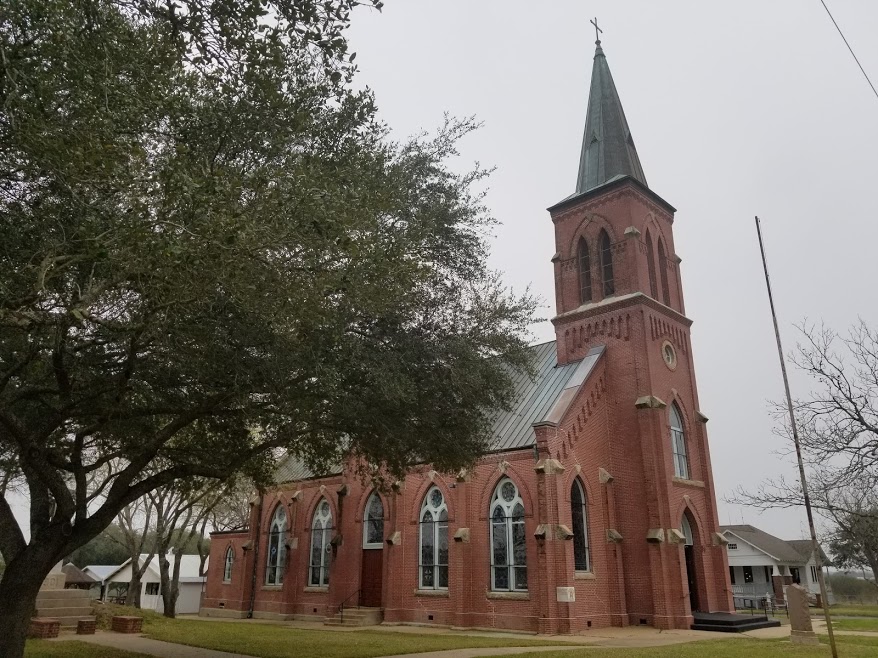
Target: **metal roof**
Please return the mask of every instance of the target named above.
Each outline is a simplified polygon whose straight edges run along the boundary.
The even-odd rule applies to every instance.
[[[556,341],[531,346],[536,374],[532,379],[525,371],[511,371],[515,391],[514,400],[509,411],[497,411],[492,422],[492,438],[489,451],[500,451],[525,447],[535,444],[533,425],[540,422],[559,423],[571,399],[570,390],[565,396],[566,406],[560,398],[565,390],[580,386],[591,371],[604,348],[600,347],[590,352],[583,361],[557,366]],[[563,409],[556,409],[556,402],[562,403]]]
[[[535,434],[532,426],[536,423],[559,423],[562,419],[580,386],[585,382],[606,349],[602,346],[592,348],[583,360],[557,366],[556,341],[551,341],[529,347],[533,353],[534,377],[522,370],[510,370],[514,392],[510,410],[497,410],[492,419],[492,438],[489,444],[489,452],[525,448],[535,443]],[[315,474],[301,459],[289,454],[278,467],[275,473],[275,482],[281,483],[337,474],[342,471],[340,464],[323,474]]]
[[[605,55],[598,39],[596,43],[587,114],[576,186],[576,194],[589,191],[619,176],[630,176],[646,185],[646,180]]]

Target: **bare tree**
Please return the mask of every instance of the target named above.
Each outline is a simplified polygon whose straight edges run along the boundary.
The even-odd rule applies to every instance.
[[[132,570],[132,574],[125,600],[125,604],[141,608],[141,581],[155,553],[155,541],[149,541],[155,518],[155,507],[150,497],[144,496],[123,507],[117,516],[117,523],[121,531],[119,539],[112,535],[128,552]],[[148,555],[145,560],[139,559],[144,552]]]
[[[793,363],[817,385],[807,398],[795,400],[794,410],[804,457],[809,470],[809,487],[813,509],[827,522],[830,546],[844,554],[843,561],[867,565],[875,571],[878,566],[878,332],[861,320],[843,336],[824,326],[803,324],[799,326],[803,338],[792,357]],[[763,482],[754,492],[738,487],[730,501],[763,509],[800,506],[804,504],[801,486],[782,477]],[[785,408],[776,407],[779,423],[775,433],[788,438],[790,429],[785,423]]]
[[[198,546],[200,561],[199,574],[204,576],[204,566],[207,556],[201,547],[204,541],[207,524],[215,507],[223,502],[228,492],[234,485],[210,480],[187,482],[161,488],[149,494],[156,511],[156,553],[158,553],[164,616],[175,618],[178,595],[181,563],[185,550],[195,542]],[[174,556],[173,566],[168,558],[169,554]]]

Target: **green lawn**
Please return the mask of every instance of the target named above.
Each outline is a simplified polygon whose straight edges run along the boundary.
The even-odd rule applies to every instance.
[[[559,642],[512,638],[503,638],[432,634],[417,634],[371,631],[330,632],[326,630],[305,630],[255,622],[220,622],[160,619],[145,621],[144,632],[150,638],[187,645],[267,658],[289,658],[293,656],[319,656],[323,658],[372,658],[391,655],[452,649],[523,646],[558,646]]]
[[[27,642],[25,653],[25,658],[149,658],[143,654],[127,652],[76,641],[52,642],[41,640],[32,640]]]
[[[869,631],[878,632],[878,618],[832,618],[833,628],[838,630],[857,631]]]
[[[818,647],[795,645],[785,640],[761,640],[737,638],[736,639],[704,641],[659,647],[633,649],[629,648],[585,648],[581,650],[520,654],[515,658],[622,658],[705,658],[772,658],[777,657],[804,658],[824,658],[830,656],[829,648],[825,644]],[[836,636],[841,646],[839,652],[844,658],[874,658],[878,653],[878,638],[872,638],[856,636]]]
[[[849,616],[872,617],[878,618],[878,605],[850,606],[834,606],[830,608],[830,612],[831,616]],[[822,610],[816,609],[814,614],[822,616]]]

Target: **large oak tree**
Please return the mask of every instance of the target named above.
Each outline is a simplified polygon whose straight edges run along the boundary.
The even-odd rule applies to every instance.
[[[533,300],[508,293],[485,265],[487,232],[492,224],[478,196],[484,171],[457,175],[446,163],[473,123],[449,121],[436,135],[394,144],[377,118],[372,94],[350,90],[355,68],[343,34],[357,0],[7,0],[0,4],[0,466],[30,501],[28,540],[13,515],[7,494],[0,501],[0,553],[8,566],[0,582],[0,656],[19,658],[38,588],[54,563],[107,528],[121,508],[154,489],[182,478],[225,478],[238,471],[263,482],[280,450],[287,450],[316,466],[350,457],[397,472],[416,460],[451,469],[472,460],[485,446],[490,410],[510,401],[509,367],[527,367],[522,335],[533,311]]]

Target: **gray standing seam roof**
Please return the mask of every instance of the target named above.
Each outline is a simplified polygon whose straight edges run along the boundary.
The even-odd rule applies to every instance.
[[[807,560],[792,543],[778,538],[751,525],[734,525],[720,526],[720,532],[729,531],[781,562],[796,564],[802,563]]]
[[[535,443],[534,423],[559,423],[578,389],[588,377],[606,348],[601,346],[591,349],[583,360],[558,366],[555,340],[529,347],[533,354],[534,377],[530,377],[527,372],[518,370],[510,371],[514,392],[510,410],[497,410],[492,419],[492,439],[489,444],[489,452],[526,448]],[[274,479],[278,483],[308,479],[317,476],[299,459],[290,454],[277,468]],[[342,469],[338,466],[325,475],[339,474]]]

